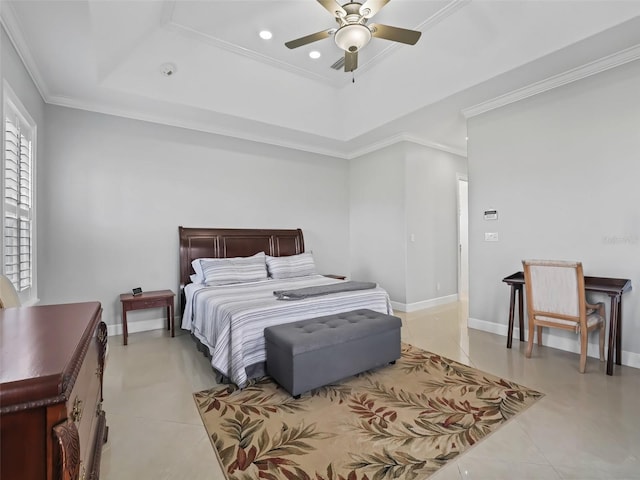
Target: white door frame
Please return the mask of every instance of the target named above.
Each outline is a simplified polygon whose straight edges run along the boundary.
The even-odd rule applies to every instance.
[[[458,300],[468,300],[469,290],[469,268],[468,255],[469,251],[468,230],[468,179],[466,175],[456,174],[457,186],[457,213],[458,235],[458,253],[457,257],[458,263]]]

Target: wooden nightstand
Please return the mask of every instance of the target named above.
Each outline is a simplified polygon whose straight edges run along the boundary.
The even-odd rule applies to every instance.
[[[127,321],[127,311],[153,308],[166,307],[167,311],[167,330],[171,329],[171,336],[175,337],[174,316],[174,302],[175,294],[170,290],[155,291],[146,292],[135,296],[131,293],[124,293],[120,295],[120,300],[122,304],[123,345],[127,345],[128,334]]]

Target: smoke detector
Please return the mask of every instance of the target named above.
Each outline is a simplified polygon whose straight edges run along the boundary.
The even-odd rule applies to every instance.
[[[162,75],[167,77],[171,76],[175,74],[177,70],[177,68],[174,64],[170,63],[166,63],[162,65],[161,64],[160,71]]]

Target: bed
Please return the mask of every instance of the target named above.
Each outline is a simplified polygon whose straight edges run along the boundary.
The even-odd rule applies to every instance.
[[[241,283],[207,285],[191,281],[195,272],[191,263],[197,259],[230,259],[266,255],[270,265],[301,257],[307,258],[310,254],[305,252],[302,230],[225,229],[191,228],[179,227],[180,251],[180,292],[183,329],[189,330],[202,349],[211,359],[211,364],[223,379],[244,387],[249,379],[264,376],[266,355],[264,327],[364,308],[384,313],[393,314],[388,293],[378,285],[370,289],[336,293],[292,301],[278,300],[273,291],[288,290],[338,283],[343,281],[306,271],[306,275],[281,278],[267,278]],[[268,257],[287,257],[276,259]]]

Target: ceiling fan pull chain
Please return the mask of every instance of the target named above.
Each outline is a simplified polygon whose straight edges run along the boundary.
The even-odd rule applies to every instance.
[[[352,83],[355,83],[355,75],[354,70],[351,71],[352,75]]]

